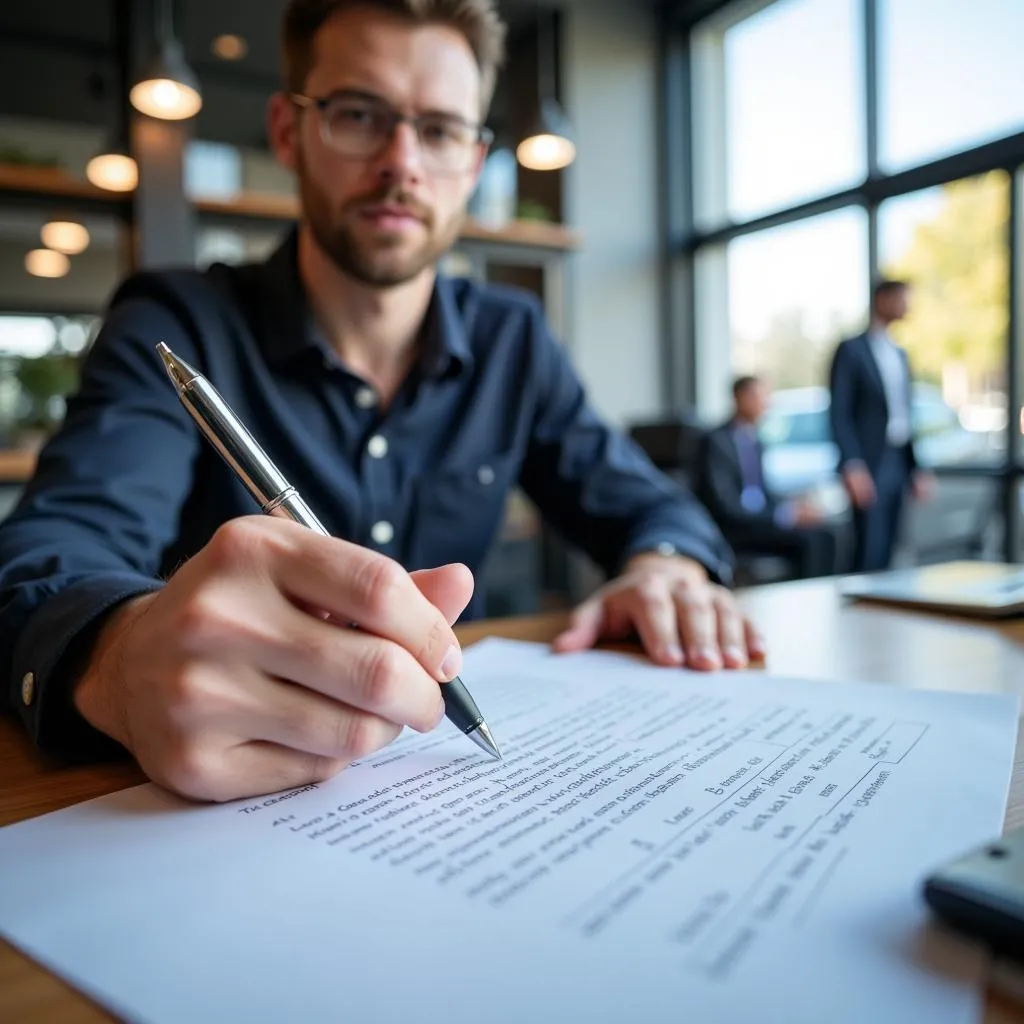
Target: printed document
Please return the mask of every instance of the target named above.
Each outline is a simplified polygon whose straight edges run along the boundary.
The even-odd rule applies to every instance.
[[[913,1021],[948,1024],[978,1020],[984,964],[979,950],[930,921],[920,883],[936,865],[1001,832],[1020,713],[1016,697],[782,679],[755,672],[704,675],[657,667],[630,655],[600,652],[556,656],[546,646],[491,639],[467,651],[464,676],[507,756],[494,763],[446,722],[427,736],[410,733],[326,783],[224,805],[194,805],[149,784],[0,830],[0,934],[125,1019],[163,1024],[234,1021],[503,1023],[558,1021],[814,1022]]]

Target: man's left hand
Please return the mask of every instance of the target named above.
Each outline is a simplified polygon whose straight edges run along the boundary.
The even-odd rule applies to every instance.
[[[685,557],[644,554],[631,559],[620,576],[606,584],[574,610],[569,627],[554,640],[555,650],[566,652],[590,648],[599,640],[625,640],[636,630],[647,654],[659,664],[705,670],[746,667],[752,659],[763,658],[766,652],[764,641],[750,622],[744,619],[730,590],[709,581],[705,568],[695,561]]]
[[[933,473],[926,471],[918,470],[913,474],[911,482],[912,493],[914,500],[920,503],[924,503],[930,501],[934,494],[936,486],[936,480]]]

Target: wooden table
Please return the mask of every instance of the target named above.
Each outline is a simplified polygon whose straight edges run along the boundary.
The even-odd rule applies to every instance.
[[[768,670],[779,675],[841,681],[873,681],[908,687],[1024,694],[1024,622],[992,625],[939,615],[890,610],[879,606],[845,604],[831,581],[811,581],[753,589],[742,594],[740,600],[764,632],[769,644]],[[134,766],[59,769],[42,762],[12,722],[0,718],[0,826],[63,807],[145,781]],[[21,1024],[58,1020],[64,1024],[110,1022],[113,1018],[0,941],[0,1021],[17,1021]],[[464,646],[488,635],[546,641],[558,631],[565,618],[559,614],[472,624],[458,629]],[[1024,740],[1019,740],[1005,827],[1024,825]],[[1024,1010],[991,993],[988,999],[985,1024],[1024,1024]]]

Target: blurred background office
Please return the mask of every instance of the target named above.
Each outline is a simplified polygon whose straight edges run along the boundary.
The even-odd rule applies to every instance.
[[[466,227],[444,269],[530,288],[541,296],[599,411],[634,435],[670,473],[689,479],[702,433],[728,416],[734,378],[755,374],[770,384],[772,400],[760,426],[765,480],[779,497],[808,496],[840,526],[849,516],[829,431],[827,368],[837,342],[866,328],[872,283],[883,275],[912,283],[912,309],[890,332],[908,351],[915,374],[912,415],[918,458],[937,473],[934,500],[907,510],[895,562],[909,565],[952,557],[1020,560],[1024,519],[1024,332],[1021,301],[1024,290],[1024,2],[1009,0],[936,3],[932,0],[500,0],[510,28],[509,57],[489,120],[497,138]],[[16,499],[41,441],[57,426],[108,297],[121,278],[138,267],[258,259],[272,250],[296,212],[294,182],[274,163],[266,143],[263,105],[277,83],[277,30],[283,0],[43,0],[0,6],[0,517]],[[485,582],[492,615],[529,611],[573,601],[597,582],[593,569],[542,527],[528,501],[516,493]],[[742,581],[784,578],[793,568],[769,551],[743,558]]]

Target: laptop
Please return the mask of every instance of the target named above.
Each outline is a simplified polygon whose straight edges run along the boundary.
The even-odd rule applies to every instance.
[[[965,561],[959,561],[926,566],[889,570],[846,577],[839,584],[841,594],[852,599],[870,601],[994,618],[1024,615],[1024,565]]]

